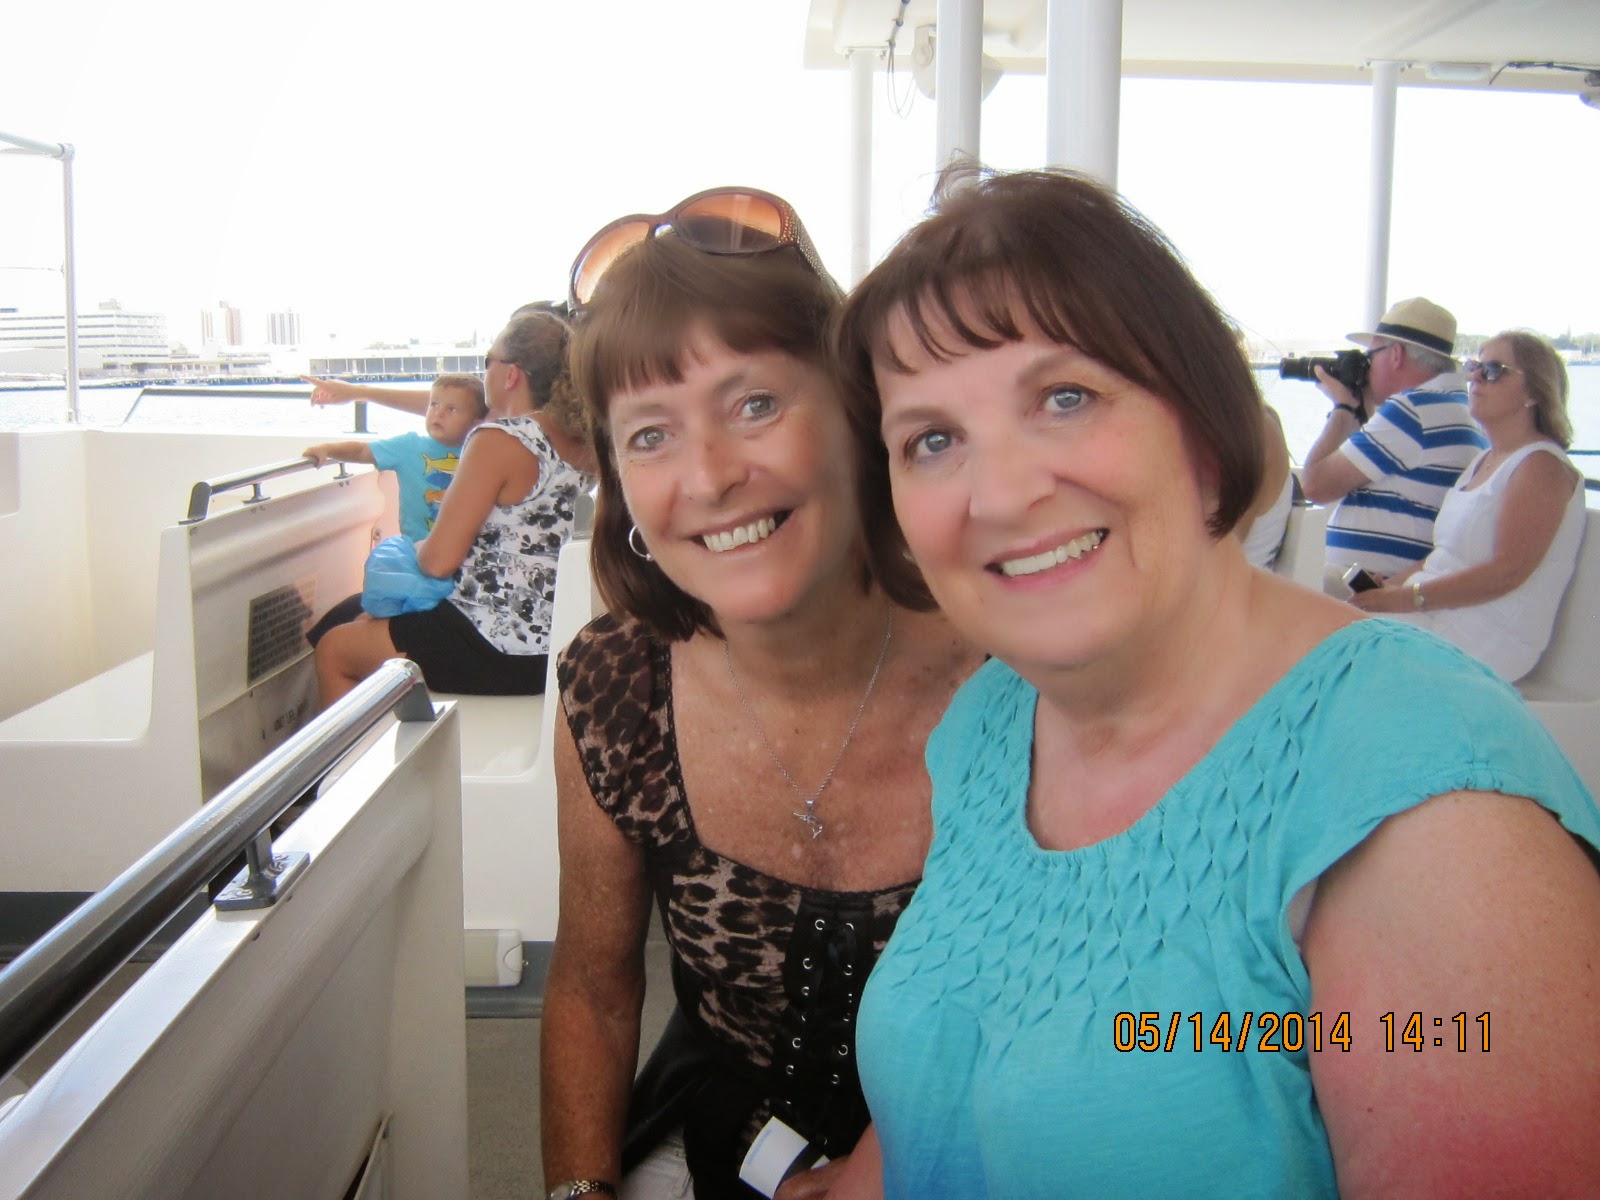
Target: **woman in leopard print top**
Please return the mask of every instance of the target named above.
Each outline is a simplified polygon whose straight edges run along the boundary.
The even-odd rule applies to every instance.
[[[868,1121],[854,1070],[854,1012],[861,985],[914,889],[930,837],[930,787],[922,761],[924,739],[978,659],[936,615],[895,606],[871,577],[863,554],[849,427],[825,354],[827,324],[839,300],[787,205],[781,237],[764,253],[719,251],[747,214],[693,225],[688,201],[609,267],[575,326],[572,374],[594,430],[601,482],[592,557],[609,614],[592,623],[562,656],[556,753],[562,867],[560,920],[543,1009],[542,1124],[546,1185],[579,1178],[617,1183],[632,1168],[628,1195],[655,1195],[644,1178],[661,1169],[690,1173],[699,1200],[759,1195],[737,1177],[750,1142],[775,1115],[835,1162],[848,1154]],[[670,945],[677,1009],[662,1042],[635,1083],[645,940],[653,902]],[[827,1165],[789,1181],[783,1194],[822,1195],[836,1168]]]

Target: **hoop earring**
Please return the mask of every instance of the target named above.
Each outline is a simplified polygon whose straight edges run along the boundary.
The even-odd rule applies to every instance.
[[[635,538],[639,536],[639,531],[636,524],[631,526],[627,539],[627,543],[631,551],[638,557],[647,562],[654,561],[647,548],[642,548],[642,542],[636,543]]]

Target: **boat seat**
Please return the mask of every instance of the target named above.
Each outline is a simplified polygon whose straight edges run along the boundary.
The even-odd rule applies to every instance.
[[[0,829],[0,892],[85,892],[98,890],[164,834],[292,734],[316,709],[316,684],[304,630],[328,604],[360,589],[363,560],[387,519],[386,492],[377,473],[367,472],[246,504],[235,504],[194,523],[174,523],[160,530],[156,569],[153,648],[0,721]],[[50,796],[54,820],[37,820],[37,805]]]
[[[431,697],[437,702],[454,702],[461,715],[461,766],[463,779],[491,779],[522,775],[532,767],[537,757],[544,704],[544,696],[489,696],[433,692]]]
[[[84,740],[94,742],[132,740],[144,733],[148,725],[154,662],[154,652],[146,652],[0,722],[0,744]]]
[[[1317,591],[1322,591],[1325,557],[1325,534],[1329,511],[1326,507],[1308,503],[1300,498],[1297,486],[1295,501],[1290,510],[1283,541],[1272,567],[1273,572]]]
[[[452,701],[461,713],[462,771],[464,779],[488,779],[524,775],[534,766],[544,742],[546,697],[554,694],[557,686],[554,655],[547,668],[546,694],[531,696],[491,696],[438,692],[430,693],[436,702]],[[552,620],[552,644],[563,648],[590,619],[603,609],[589,577],[588,539],[575,537],[563,550],[558,563],[556,597]]]
[[[544,696],[506,697],[433,693],[433,700],[455,702],[461,725],[462,793],[465,927],[515,930],[522,941],[553,941],[557,905],[556,884],[559,868],[555,827],[555,774],[550,748],[557,711],[556,654],[550,655]],[[561,649],[603,608],[590,574],[590,539],[573,536],[559,554],[550,644]]]
[[[454,701],[462,714],[462,765],[464,779],[489,779],[522,775],[532,767],[545,740],[545,696],[556,693],[555,654],[551,654],[547,669],[545,695],[526,697],[497,697],[434,692],[436,699]],[[589,531],[593,528],[594,500],[588,493],[581,493],[575,504],[575,531],[558,558],[556,591],[552,612],[552,646],[559,650],[603,607],[589,577]]]
[[[6,619],[0,627],[0,719],[7,718],[153,649],[155,638],[161,532],[185,514],[194,483],[298,456],[306,436],[80,428],[0,432],[0,510],[0,556],[18,567],[6,591]],[[306,489],[327,479],[308,471],[274,480],[267,489],[273,496]],[[217,511],[240,507],[244,492],[219,496],[211,506]]]
[[[1576,566],[1557,615],[1549,645],[1532,672],[1517,684],[1519,692],[1558,742],[1591,791],[1600,795],[1600,510],[1590,509],[1586,514],[1585,526]]]

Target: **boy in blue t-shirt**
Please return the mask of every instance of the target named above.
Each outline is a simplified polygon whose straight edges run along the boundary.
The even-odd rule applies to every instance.
[[[460,450],[469,431],[488,416],[483,383],[474,376],[461,374],[440,375],[432,384],[425,416],[427,435],[408,433],[374,442],[350,441],[313,445],[302,452],[320,466],[328,462],[364,463],[397,473],[400,529],[404,536],[418,542],[428,535],[437,517],[440,501],[458,465]]]

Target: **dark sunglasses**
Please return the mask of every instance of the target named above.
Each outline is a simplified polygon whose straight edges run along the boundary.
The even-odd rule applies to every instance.
[[[569,278],[569,308],[575,311],[590,302],[601,279],[624,252],[667,229],[693,248],[714,255],[751,256],[793,245],[821,278],[833,284],[795,210],[780,197],[754,189],[723,187],[696,193],[662,214],[625,216],[602,227],[586,244],[574,261]]]
[[[505,363],[510,361],[491,354],[486,354],[483,359],[483,366],[482,370],[486,374],[491,366],[496,362]]]
[[[1499,381],[1506,372],[1520,372],[1521,368],[1496,360],[1481,360],[1468,358],[1463,364],[1463,373],[1469,378],[1475,375],[1481,376],[1483,381],[1491,384]]]

